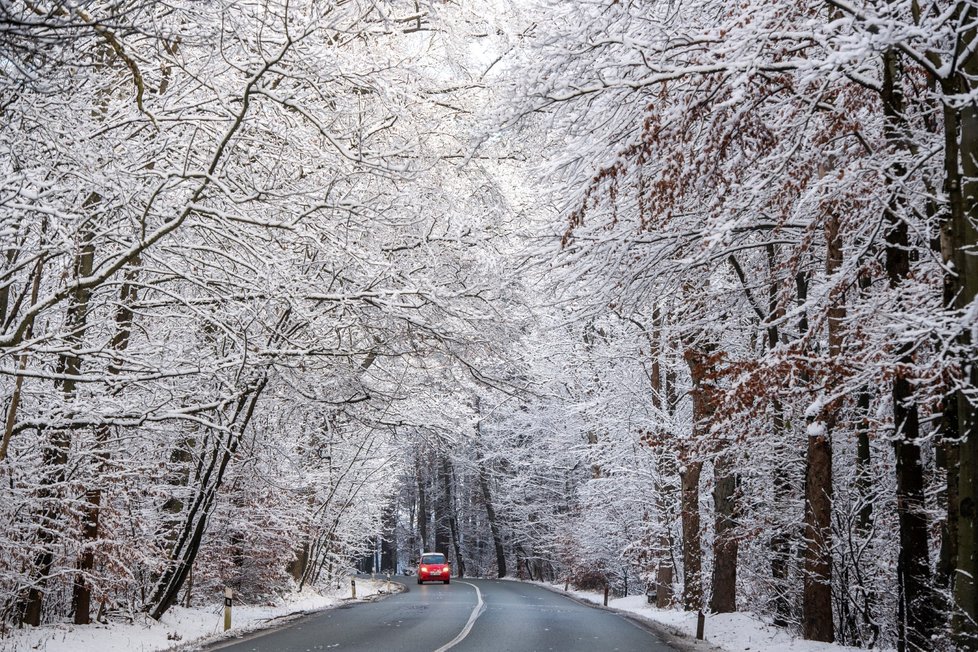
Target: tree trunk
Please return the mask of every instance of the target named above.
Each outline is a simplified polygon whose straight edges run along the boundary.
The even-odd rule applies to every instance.
[[[978,421],[974,399],[967,396],[978,388],[978,367],[974,360],[972,332],[965,328],[959,334],[961,381],[964,389],[956,392],[957,406],[957,425],[962,436],[958,452],[957,567],[954,576],[954,596],[956,608],[952,622],[955,637],[960,649],[978,649],[978,527]],[[960,114],[960,148],[952,165],[955,170],[959,159],[961,168],[960,192],[950,193],[959,200],[959,210],[952,210],[949,222],[945,227],[942,239],[953,264],[951,281],[957,291],[955,308],[964,311],[973,306],[978,296],[978,234],[975,226],[978,222],[978,109],[972,101],[964,104]],[[978,59],[973,50],[978,34],[975,29],[968,29],[961,38],[970,55],[963,63],[962,87],[957,92],[974,92],[974,80],[978,78]]]
[[[149,615],[158,621],[177,600],[179,592],[193,565],[228,464],[236,452],[245,431],[254,413],[255,408],[267,382],[265,377],[239,398],[228,431],[227,438],[219,441],[212,451],[200,481],[200,486],[192,504],[186,511],[178,539],[170,558],[170,562],[159,578],[148,608]]]
[[[485,466],[480,466],[479,473],[479,483],[486,509],[487,517],[493,541],[496,559],[497,569],[497,576],[500,578],[505,577],[507,572],[505,552],[490,491],[490,480]]]
[[[785,410],[779,397],[775,396],[772,400],[773,415],[771,421],[773,443],[775,451],[775,466],[773,473],[774,511],[779,515],[790,513],[793,490],[790,462],[798,455],[791,442],[791,431],[785,423]],[[792,619],[792,607],[787,597],[791,562],[791,531],[779,521],[777,527],[769,542],[771,553],[770,562],[774,593],[772,603],[775,624],[785,628]],[[768,278],[768,301],[766,318],[767,350],[773,351],[780,345],[781,335],[777,324],[784,316],[784,311],[779,302],[780,283],[777,270],[777,248],[773,243],[765,246]]]
[[[28,356],[24,351],[18,358],[17,366],[19,372],[15,380],[14,389],[11,396],[11,401],[7,411],[3,435],[0,441],[0,463],[7,458],[9,446],[16,423],[16,417],[19,407],[24,379],[23,373],[26,368]],[[36,306],[38,298],[43,269],[44,259],[40,258],[32,274],[30,307]],[[28,340],[33,336],[33,319],[28,322],[23,339]],[[42,222],[41,232],[42,236],[46,233],[47,219]],[[6,309],[2,312],[5,316]]]
[[[735,494],[737,489],[738,479],[730,459],[726,454],[721,453],[714,462],[714,492],[715,514],[714,560],[710,609],[715,613],[730,613],[736,611],[736,589],[738,550],[738,541],[734,533],[737,515]]]
[[[496,513],[491,494],[491,481],[488,462],[485,458],[482,442],[481,402],[477,396],[475,402],[476,410],[480,418],[476,425],[476,443],[479,460],[478,480],[486,512],[495,551],[497,570],[497,574],[499,578],[505,577],[507,572],[505,552]]]
[[[671,527],[675,517],[674,508],[676,488],[671,478],[677,475],[673,459],[667,451],[665,444],[660,442],[660,437],[666,433],[654,432],[651,445],[658,447],[657,460],[656,496],[655,503],[659,524],[653,553],[657,563],[655,574],[656,604],[658,608],[667,608],[672,603],[673,583],[672,547]],[[651,362],[650,379],[653,408],[661,415],[670,414],[672,408],[670,399],[669,376],[663,374],[663,366],[664,356],[661,327],[662,317],[660,308],[656,306],[653,310],[652,319],[652,329],[648,336],[650,344],[650,358]]]
[[[832,559],[831,554],[832,447],[828,437],[823,433],[809,435],[806,463],[805,502],[805,535],[803,609],[803,636],[809,640],[832,642],[834,637],[831,595]]]
[[[381,542],[381,555],[380,572],[396,572],[397,562],[397,505],[394,501],[383,513],[382,518],[383,536]]]
[[[658,515],[660,520],[655,553],[658,560],[656,570],[656,605],[660,608],[667,608],[671,605],[673,594],[673,574],[671,525],[675,519],[674,505],[676,497],[676,488],[674,483],[671,479],[677,475],[674,459],[666,459],[666,451],[660,451],[657,462],[658,478],[656,488],[656,504]]]
[[[918,412],[911,383],[902,371],[894,378],[891,390],[894,416],[897,494],[900,540],[898,564],[899,610],[905,617],[898,625],[898,649],[929,649],[936,629],[936,618],[932,603],[935,597],[932,590],[929,557],[928,521],[925,509],[924,472],[921,457]],[[891,288],[898,289],[910,275],[908,224],[902,219],[900,208],[903,203],[898,193],[897,185],[906,173],[905,165],[898,161],[891,166],[888,180],[891,187],[891,201],[884,210],[886,226],[886,270]],[[893,48],[884,53],[882,95],[885,117],[884,132],[890,145],[897,155],[909,151],[903,132],[904,99],[902,85],[903,72],[899,54]],[[913,343],[905,343],[897,350],[897,363],[905,369],[913,365]]]
[[[447,518],[450,536],[456,560],[456,577],[464,577],[465,568],[459,535],[458,520],[453,491],[453,468],[450,460],[446,454],[442,459],[442,471],[443,487],[447,512]]]
[[[699,482],[703,461],[686,459],[681,476],[681,512],[683,535],[683,558],[685,578],[683,598],[684,606],[687,610],[703,609],[702,561],[700,515],[699,510]],[[685,348],[684,357],[689,368],[693,386],[690,393],[692,398],[693,441],[702,441],[706,437],[714,410],[713,382],[707,378],[712,362],[711,357],[716,347],[711,343],[696,342],[698,333]]]
[[[823,406],[809,418],[808,427],[805,484],[805,517],[802,633],[805,639],[832,642],[834,638],[832,603],[832,548],[831,525],[833,487],[832,472],[832,448],[830,436],[835,423],[837,406],[833,404]],[[841,261],[841,252],[838,234],[838,215],[829,215],[826,224],[827,255],[826,260],[827,275],[831,277]],[[838,328],[841,315],[837,304],[829,307],[829,330],[830,348],[835,347],[834,355],[838,355]],[[799,301],[803,301],[807,293],[807,278],[798,282]],[[832,389],[832,379],[827,379],[828,391]]]
[[[435,469],[434,487],[436,491],[436,506],[434,520],[434,551],[449,555],[449,549],[452,543],[450,516],[453,507],[450,498],[450,480],[445,477],[446,468],[444,454],[440,454],[438,464]]]
[[[780,525],[770,539],[771,557],[770,564],[775,594],[773,599],[774,623],[782,627],[787,627],[793,615],[787,591],[791,564],[791,533],[789,529]],[[780,401],[774,400],[773,428],[777,438],[775,442],[776,452],[776,459],[773,477],[774,505],[776,514],[781,514],[791,505],[792,487],[789,465],[784,457],[791,452],[791,444],[783,440],[789,434],[784,422],[783,411]],[[785,453],[779,456],[778,452]]]
[[[700,518],[699,507],[699,481],[703,462],[691,461],[686,464],[684,470],[680,472],[681,482],[681,514],[683,538],[683,556],[684,576],[683,601],[684,609],[688,611],[697,611],[703,607],[703,590],[701,572],[702,563]]]
[[[426,469],[422,466],[421,459],[421,455],[419,452],[416,468],[416,472],[418,499],[418,515],[417,519],[420,542],[420,550],[415,552],[420,553],[428,550],[428,526],[429,520],[427,504],[427,495],[425,479]]]

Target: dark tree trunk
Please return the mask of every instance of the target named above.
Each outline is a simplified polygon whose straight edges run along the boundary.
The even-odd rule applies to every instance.
[[[779,626],[787,627],[793,615],[790,601],[788,597],[788,584],[792,559],[791,552],[791,531],[781,525],[770,539],[771,557],[770,564],[775,594],[773,599],[774,623]],[[781,514],[791,506],[792,484],[789,466],[785,457],[793,452],[789,443],[779,438],[776,444],[777,456],[773,479],[774,501],[776,513]],[[788,436],[783,417],[783,409],[779,401],[774,401],[774,409],[773,426],[775,433],[779,433],[784,437]]]
[[[871,529],[873,510],[871,452],[868,430],[868,413],[870,402],[870,390],[864,387],[859,392],[857,398],[857,408],[859,416],[859,421],[856,428],[857,441],[856,462],[856,487],[859,500],[858,529],[863,536],[867,535]]]
[[[501,578],[506,576],[507,572],[505,551],[496,513],[492,498],[490,470],[489,463],[483,455],[481,421],[481,403],[477,396],[475,406],[480,419],[476,426],[476,441],[479,458],[478,480],[483,501],[485,505],[487,517],[493,542],[496,560],[497,576]]]
[[[381,541],[381,557],[380,572],[396,572],[397,562],[397,550],[398,550],[396,533],[397,529],[397,507],[396,502],[388,507],[384,512],[382,517],[383,537]]]
[[[686,459],[681,475],[681,515],[683,534],[683,560],[685,577],[683,599],[685,610],[698,610],[703,608],[701,531],[699,507],[699,483],[702,467],[702,460]],[[692,437],[694,441],[703,441],[707,436],[715,408],[714,387],[709,376],[712,371],[715,344],[696,341],[701,332],[692,337],[683,354],[689,368],[693,386],[691,390],[693,430]]]
[[[809,435],[806,462],[805,502],[805,534],[803,612],[803,636],[809,640],[832,642],[834,637],[831,595],[832,564],[831,553],[832,451],[830,442],[825,434]]]
[[[773,473],[774,507],[775,513],[781,515],[791,511],[793,484],[791,477],[791,463],[798,454],[791,443],[791,431],[786,425],[784,416],[785,412],[781,400],[775,396],[772,400],[773,415],[771,423],[775,450],[775,467]],[[775,624],[785,628],[793,618],[791,604],[788,598],[788,586],[791,562],[791,531],[780,523],[769,542],[771,552],[770,563],[774,589],[772,604]],[[781,337],[777,322],[785,316],[778,297],[781,284],[777,270],[777,248],[773,243],[765,246],[768,280],[767,315],[763,318],[767,325],[766,331],[768,351],[773,351],[779,346]]]
[[[953,594],[955,583],[955,572],[958,565],[959,475],[960,453],[959,396],[953,391],[946,398],[942,413],[941,432],[942,440],[937,461],[946,473],[945,502],[946,513],[941,534],[941,543],[936,575],[936,583],[949,594]],[[956,252],[955,233],[964,223],[961,188],[962,184],[958,156],[959,114],[946,104],[944,108],[945,169],[944,190],[948,198],[949,216],[942,225],[939,248],[946,269],[951,270],[943,277],[943,303],[946,310],[955,311],[962,289],[955,271],[961,268],[960,256]],[[957,87],[953,85],[944,92],[952,91]]]
[[[442,476],[445,505],[447,509],[447,515],[448,529],[455,556],[456,577],[465,577],[465,566],[459,536],[458,519],[453,490],[453,470],[451,462],[446,453],[442,458]]]
[[[420,550],[414,552],[420,553],[428,550],[428,541],[429,543],[428,529],[429,517],[427,503],[427,491],[425,479],[427,469],[422,466],[421,460],[421,456],[419,453],[416,469],[418,500],[418,515],[417,519],[420,542]]]
[[[960,649],[978,649],[978,515],[978,422],[975,399],[967,394],[978,389],[978,368],[973,357],[972,333],[966,328],[959,333],[960,358],[959,363],[964,391],[956,392],[957,426],[962,437],[958,453],[957,558],[954,585],[955,612],[952,622],[956,640]],[[958,186],[949,196],[958,202],[942,232],[946,258],[953,262],[950,281],[955,290],[956,309],[964,310],[978,299],[978,231],[975,226],[978,222],[978,109],[973,102],[963,103],[960,115],[960,145],[947,169],[956,169],[959,160],[962,174],[957,180]],[[973,93],[978,75],[978,60],[972,48],[978,39],[978,31],[969,28],[961,37],[962,48],[970,53],[963,63],[961,81],[951,92]],[[947,139],[953,141],[957,134],[951,133]]]
[[[686,463],[684,470],[680,472],[681,482],[681,517],[683,537],[683,564],[684,568],[683,607],[689,611],[697,611],[703,607],[702,562],[700,517],[699,508],[699,482],[703,462],[691,461]]]
[[[442,553],[449,557],[452,542],[450,516],[452,508],[449,490],[451,481],[445,477],[446,468],[443,455],[439,455],[439,462],[434,470],[435,474],[436,506],[434,518],[434,551]]]
[[[714,462],[714,492],[715,514],[714,560],[710,609],[716,613],[730,613],[736,611],[736,589],[738,550],[738,541],[735,534],[737,511],[736,505],[737,475],[728,456],[721,453]]]
[[[829,435],[834,424],[835,412],[833,407],[821,411],[810,419],[805,464],[804,564],[802,614],[802,632],[805,639],[832,642],[834,638],[832,603],[831,509],[832,499],[832,447]],[[803,304],[807,296],[807,276],[800,274],[796,278],[798,301]],[[827,233],[827,240],[831,251],[835,238],[832,233]],[[807,330],[807,319],[803,315],[802,334]],[[827,260],[831,260],[834,256],[830,250]],[[837,234],[837,220],[834,225]]]
[[[897,571],[898,575],[900,610],[904,617],[898,624],[898,649],[929,649],[936,629],[936,615],[933,610],[934,597],[929,559],[929,542],[924,490],[924,470],[921,459],[918,411],[911,383],[901,372],[893,379],[892,392],[895,434],[897,510],[899,519],[900,545]],[[908,227],[900,212],[903,202],[897,185],[907,172],[904,163],[897,161],[889,170],[890,202],[884,211],[886,226],[886,270],[891,288],[897,289],[910,276],[909,243]],[[904,135],[904,119],[903,72],[899,54],[893,48],[884,53],[882,95],[885,117],[884,132],[895,153],[900,154],[910,151]],[[906,343],[897,350],[897,363],[906,369],[913,365],[912,344]]]
[[[486,508],[487,517],[493,541],[496,559],[497,571],[497,576],[501,578],[506,576],[507,573],[505,552],[490,491],[490,479],[486,469],[483,465],[479,471],[479,482],[482,495]]]
[[[147,610],[152,618],[159,620],[178,599],[178,595],[191,570],[196,557],[228,465],[236,452],[245,431],[254,413],[255,408],[267,382],[267,378],[258,382],[256,386],[241,396],[237,403],[226,439],[218,442],[212,450],[201,478],[197,493],[192,503],[185,512],[178,538],[170,558],[170,562],[158,580]]]

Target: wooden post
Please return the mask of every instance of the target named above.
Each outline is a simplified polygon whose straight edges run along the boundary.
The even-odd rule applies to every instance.
[[[351,582],[352,598],[355,599],[356,597],[356,583],[355,578],[351,578]]]
[[[699,610],[697,618],[696,640],[704,640],[705,616],[702,610]]]
[[[569,583],[569,579],[565,578],[565,583],[564,590],[565,592],[568,591]]]
[[[606,608],[608,606],[609,596],[609,589],[608,585],[605,585],[604,590],[604,599],[603,603]]]
[[[225,598],[224,621],[224,631],[228,631],[231,627],[231,613],[233,592],[230,587],[225,587]]]

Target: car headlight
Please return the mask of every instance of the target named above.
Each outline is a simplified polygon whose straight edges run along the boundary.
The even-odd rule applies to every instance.
[[[428,568],[424,566],[421,566],[420,569],[421,572],[428,572]]]

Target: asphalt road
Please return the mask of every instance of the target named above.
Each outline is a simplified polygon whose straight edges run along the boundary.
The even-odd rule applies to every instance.
[[[616,612],[583,605],[569,598],[534,585],[508,581],[453,579],[450,585],[436,584],[416,585],[414,578],[399,578],[409,590],[375,602],[346,605],[304,618],[286,627],[252,636],[244,640],[209,648],[226,652],[307,652],[325,650],[380,652],[527,652],[534,651],[575,652],[612,651],[675,652],[652,632]]]

